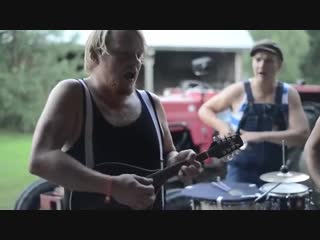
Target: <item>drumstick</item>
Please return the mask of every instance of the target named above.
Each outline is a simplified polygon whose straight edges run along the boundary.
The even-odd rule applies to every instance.
[[[259,201],[259,200],[269,193],[281,184],[283,183],[280,183],[282,182],[278,183],[272,188],[264,193],[259,197],[256,199],[255,198],[255,202]]]
[[[252,194],[250,195],[241,195],[241,198],[247,198],[260,197],[260,194],[253,194],[255,195]]]
[[[229,190],[227,191],[231,190],[231,186],[230,188],[228,185],[221,181],[219,181],[219,184],[223,186],[227,189]]]
[[[228,190],[230,189],[226,189],[223,185],[221,185],[215,182],[211,182],[211,184],[226,192],[230,191]]]
[[[221,179],[219,175],[217,178],[217,183],[223,187],[228,191],[232,190],[230,189],[232,188],[228,186],[228,185],[221,181]]]

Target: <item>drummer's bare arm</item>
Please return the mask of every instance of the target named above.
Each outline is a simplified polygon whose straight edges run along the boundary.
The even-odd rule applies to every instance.
[[[310,131],[309,125],[301,103],[300,97],[298,93],[294,88],[290,87],[289,90],[289,100],[288,98],[289,106],[289,125],[287,130],[283,131],[276,131],[254,132],[246,132],[242,131],[243,133],[242,137],[244,141],[250,142],[257,142],[266,141],[279,144],[282,144],[282,140],[285,140],[286,145],[291,147],[292,146],[303,146],[309,137]]]
[[[311,177],[318,188],[320,189],[320,137],[320,117],[319,117],[308,140],[307,140],[304,151],[306,162],[307,167]]]
[[[229,124],[217,118],[216,114],[225,110],[229,108],[233,108],[233,106],[241,96],[244,92],[243,87],[243,83],[235,83],[222,90],[219,94],[212,97],[212,98],[202,105],[198,112],[198,115],[202,122],[210,127],[214,128],[218,131],[220,136],[226,136],[230,133],[232,133],[232,129],[230,128]]]

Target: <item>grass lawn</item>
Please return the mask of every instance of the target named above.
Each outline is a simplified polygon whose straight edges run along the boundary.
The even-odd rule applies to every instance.
[[[6,131],[0,130],[0,174],[1,178],[0,183],[0,210],[7,209],[13,209],[16,200],[25,187],[38,178],[28,173],[28,166],[29,158],[32,136],[31,134],[25,134],[13,133]]]

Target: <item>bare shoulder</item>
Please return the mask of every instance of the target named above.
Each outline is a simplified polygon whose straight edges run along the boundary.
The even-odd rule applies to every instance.
[[[214,110],[215,111],[221,111],[227,108],[232,106],[239,101],[239,99],[243,96],[244,92],[244,86],[243,82],[238,82],[230,85],[224,88],[205,103],[204,102],[204,107],[208,107]]]
[[[301,98],[299,93],[297,89],[291,85],[289,84],[285,84],[285,87],[288,91],[288,102],[294,104],[301,104]]]
[[[242,82],[237,82],[227,86],[223,91],[222,89],[221,94],[223,94],[233,98],[237,98],[244,94],[244,83]]]
[[[228,101],[226,102],[230,103],[234,102],[237,99],[243,95],[244,91],[244,86],[243,82],[236,82],[238,83],[233,83],[230,85],[221,90],[218,94],[213,97],[212,99],[217,99],[215,100],[219,101],[223,99],[223,101]]]
[[[159,96],[152,92],[148,91],[150,94],[155,104],[157,105],[161,104],[161,101]]]
[[[172,151],[175,151],[175,146],[174,146],[168,124],[165,110],[161,102],[161,100],[160,96],[156,95],[155,93],[149,92],[151,96],[155,106],[157,114],[159,118],[160,123],[160,127],[164,135],[164,150],[167,154],[168,153]]]
[[[154,102],[155,108],[159,118],[160,122],[164,123],[166,120],[166,115],[165,111],[161,102],[161,97],[156,94],[152,92],[148,91],[148,93],[149,93],[151,97],[153,102]]]
[[[35,129],[34,145],[43,148],[43,146],[49,146],[61,147],[67,140],[72,138],[75,133],[79,128],[79,124],[81,124],[81,118],[79,118],[79,114],[81,114],[82,108],[82,93],[80,83],[73,79],[66,79],[57,83],[50,93],[47,101],[42,112]]]
[[[73,79],[66,79],[57,83],[50,93],[49,98],[60,96],[58,97],[64,97],[62,100],[66,98],[76,97],[80,95],[81,95],[81,88],[80,84],[77,80]]]
[[[160,114],[160,117],[163,118],[165,117],[165,114],[163,106],[161,102],[161,100],[160,96],[159,96],[156,94],[149,91],[148,91],[150,94],[154,103],[157,113]]]
[[[80,107],[82,102],[79,100],[82,99],[82,89],[80,84],[77,80],[71,79],[67,79],[61,81],[57,83],[50,93],[45,107],[45,111],[49,113],[61,112],[69,112],[69,111],[73,112],[79,110],[79,105]]]
[[[299,93],[297,89],[291,85],[286,83],[285,82],[284,86],[287,90],[288,88],[289,98],[290,96],[293,97],[299,97]]]
[[[53,120],[58,121],[66,121],[65,123],[72,119],[78,114],[82,111],[83,99],[82,87],[80,82],[74,79],[66,79],[57,83],[55,87],[52,90],[49,96],[45,107],[43,113],[44,117],[48,122]]]

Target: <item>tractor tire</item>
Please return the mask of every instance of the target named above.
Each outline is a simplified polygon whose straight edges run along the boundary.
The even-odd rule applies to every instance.
[[[47,181],[43,179],[39,179],[34,182],[25,188],[17,200],[14,207],[14,210],[39,210],[40,206],[40,194],[52,191],[58,186],[54,184]]]
[[[309,123],[310,128],[311,130],[313,129],[315,124],[317,120],[320,115],[320,103],[316,102],[303,102],[303,108]]]

